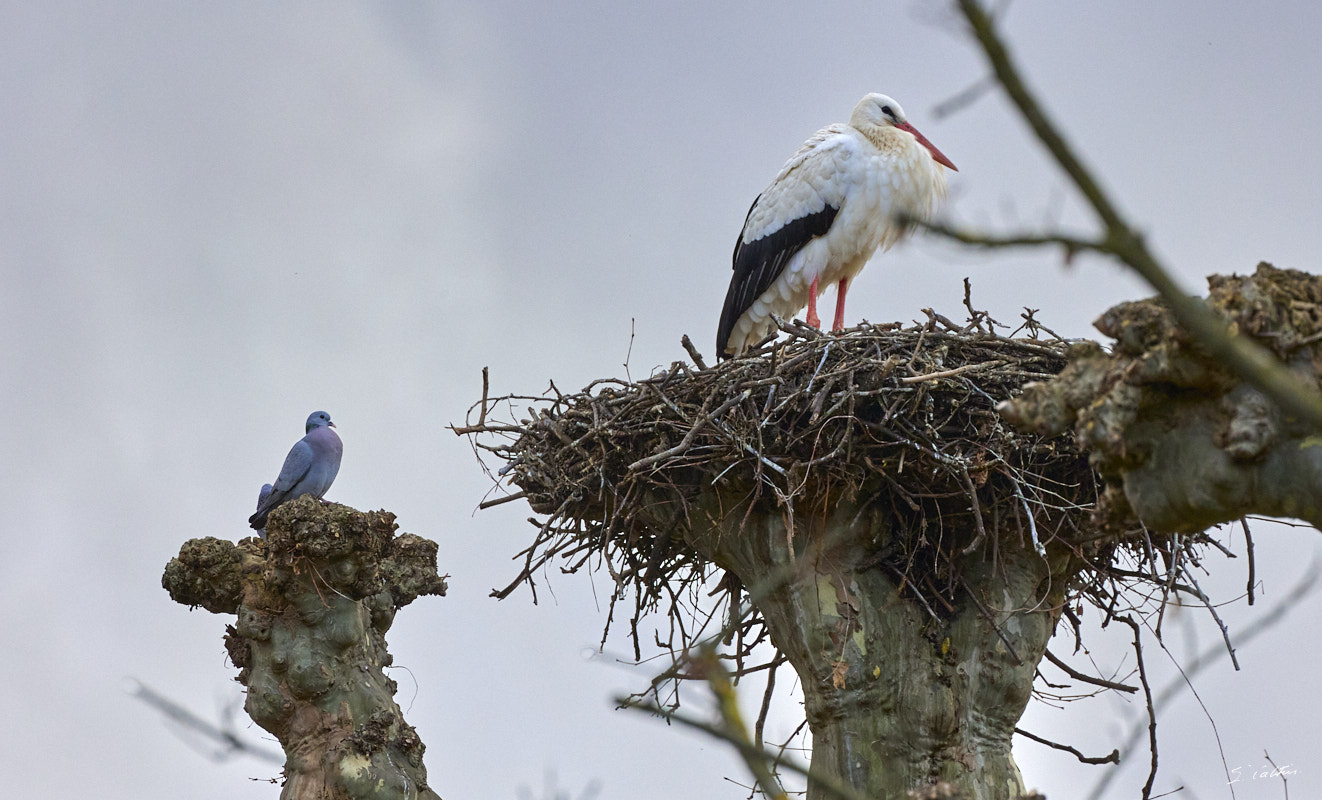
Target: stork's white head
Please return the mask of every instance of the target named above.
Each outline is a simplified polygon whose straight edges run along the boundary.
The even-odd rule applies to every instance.
[[[897,102],[888,96],[877,93],[869,93],[857,104],[851,116],[850,124],[861,131],[866,131],[869,127],[876,128],[889,127],[905,131],[930,152],[934,160],[954,171],[958,171],[954,164],[909,123],[903,110]]]

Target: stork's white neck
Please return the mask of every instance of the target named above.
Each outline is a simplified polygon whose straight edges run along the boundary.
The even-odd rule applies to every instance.
[[[906,151],[910,148],[922,148],[910,134],[890,126],[864,122],[865,123],[851,122],[851,126],[857,130],[883,154],[892,153],[898,155]]]

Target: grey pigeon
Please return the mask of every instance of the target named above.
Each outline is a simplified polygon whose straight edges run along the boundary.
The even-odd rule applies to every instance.
[[[269,513],[278,506],[306,494],[321,499],[332,484],[338,472],[342,455],[342,442],[333,429],[334,424],[326,412],[316,411],[309,416],[306,423],[306,434],[290,451],[270,492],[260,497],[256,512],[249,519],[250,526],[259,531],[264,530]]]

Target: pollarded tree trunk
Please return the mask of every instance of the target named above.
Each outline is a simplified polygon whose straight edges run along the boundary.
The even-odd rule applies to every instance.
[[[1014,729],[1029,700],[1036,669],[1061,613],[1071,562],[1066,556],[1050,560],[1031,547],[1012,546],[1002,536],[994,564],[988,541],[951,565],[955,591],[919,598],[926,588],[900,587],[901,577],[878,558],[897,537],[908,537],[868,503],[833,502],[793,513],[793,535],[787,529],[787,513],[770,502],[748,511],[738,496],[712,491],[688,514],[693,523],[681,531],[688,543],[740,578],[766,622],[776,645],[801,677],[813,743],[812,770],[837,777],[872,798],[904,798],[914,788],[943,782],[969,800],[1002,800],[1021,797],[1026,792],[1010,750]],[[971,529],[944,531],[951,541],[973,542],[977,533]],[[872,498],[878,487],[872,485],[859,494]],[[824,796],[810,784],[809,798]]]
[[[981,800],[1011,800],[1027,794],[1010,751],[1015,727],[1031,695],[1037,665],[1080,573],[1102,547],[1092,520],[1093,473],[1068,437],[1049,439],[1018,434],[1003,425],[993,406],[1064,365],[1065,344],[1018,341],[936,325],[920,327],[865,326],[832,336],[793,327],[796,338],[709,368],[676,364],[638,384],[602,381],[577,395],[556,395],[519,424],[487,423],[488,402],[465,432],[504,437],[507,443],[478,442],[507,462],[499,470],[544,518],[522,575],[504,594],[561,554],[576,568],[596,552],[638,599],[632,627],[663,598],[704,595],[715,566],[728,572],[718,587],[735,610],[751,602],[756,614],[732,613],[724,644],[750,659],[762,625],[801,679],[813,741],[812,770],[878,800],[908,800],[915,791]],[[671,602],[672,630],[685,631],[685,602]],[[809,797],[828,796],[810,780]]]
[[[238,618],[225,637],[230,659],[241,670],[237,680],[248,688],[245,709],[255,722],[278,738],[287,756],[282,800],[440,800],[427,784],[423,744],[394,701],[396,685],[382,670],[392,662],[384,637],[397,611],[421,595],[444,595],[447,586],[436,570],[436,543],[411,534],[395,535],[394,516],[386,512],[359,512],[344,506],[325,506],[306,495],[275,510],[268,521],[266,541],[251,537],[236,543],[209,537],[188,541],[166,567],[163,584],[177,602]]]

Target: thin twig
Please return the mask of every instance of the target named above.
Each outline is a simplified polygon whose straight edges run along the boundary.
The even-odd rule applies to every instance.
[[[1143,800],[1150,800],[1152,788],[1158,768],[1157,720],[1156,714],[1142,650],[1141,637],[1141,628],[1131,617],[1124,617],[1119,620],[1129,625],[1134,633],[1133,645],[1135,650],[1141,685],[1143,689],[1148,717],[1148,727],[1150,758],[1150,770],[1143,788],[1142,796]]]
[[[1245,537],[1246,545],[1248,567],[1247,590],[1247,601],[1250,606],[1254,605],[1255,599],[1255,591],[1256,585],[1254,547],[1252,536],[1248,523],[1247,518],[1241,518],[1241,523]]]
[[[1007,362],[1001,361],[993,361],[977,364],[968,364],[960,367],[942,371],[907,377],[899,379],[900,383],[909,385],[934,380],[951,377],[963,374],[1001,366]]]
[[[1240,671],[1235,649],[1231,641],[1228,627],[1216,612],[1215,608],[1186,566],[1183,571],[1194,591],[1195,595],[1202,601],[1221,631],[1225,645],[1235,671]]]
[[[1119,765],[1120,761],[1119,749],[1115,749],[1105,757],[1091,757],[1085,756],[1074,747],[1057,743],[1035,735],[1015,726],[1014,732],[1032,740],[1052,748],[1073,754],[1081,762],[1085,764],[1097,765],[1110,763]]]
[[[1107,680],[1087,675],[1078,671],[1053,654],[1047,649],[1044,653],[1046,659],[1073,678],[1082,682],[1129,693],[1137,692],[1139,688]]]
[[[1285,772],[1279,768],[1266,750],[1264,748],[1264,757],[1273,768],[1274,772],[1281,778],[1283,784],[1284,800],[1289,800],[1288,787],[1288,782],[1285,776]]]
[[[960,582],[964,587],[966,593],[1004,644],[1015,665],[1020,666],[1024,663],[1017,653],[1009,639],[996,622],[994,617],[987,608],[977,597],[974,591],[961,578]]]
[[[632,383],[630,371],[630,364],[632,348],[635,338],[636,318],[631,318],[631,326],[629,344],[625,360],[622,365],[625,370],[627,379]]]

